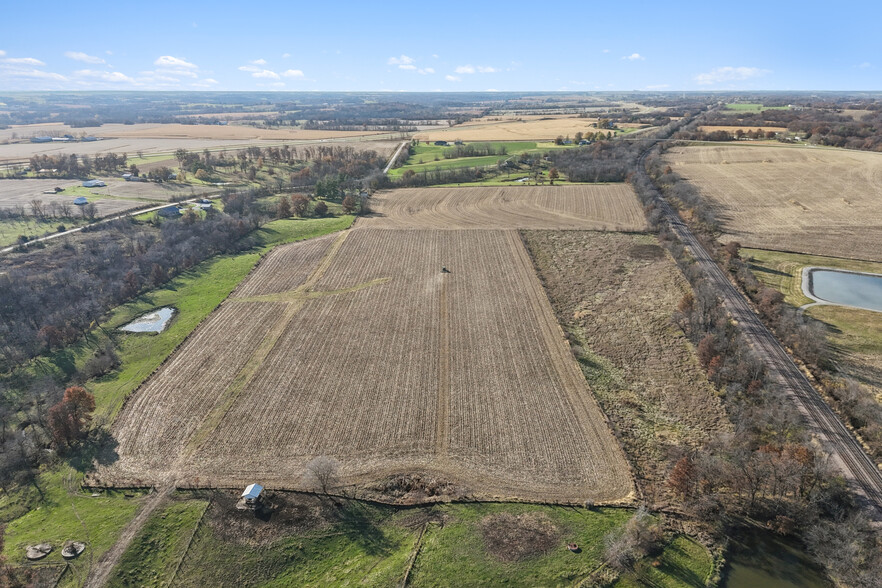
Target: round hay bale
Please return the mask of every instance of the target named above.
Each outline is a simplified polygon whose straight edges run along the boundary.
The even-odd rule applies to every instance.
[[[27,559],[32,560],[38,560],[43,558],[47,556],[54,548],[48,543],[45,543],[32,546],[28,546],[26,550],[26,555]]]
[[[71,542],[62,549],[62,556],[66,559],[72,559],[77,557],[86,549],[86,544],[82,542]]]

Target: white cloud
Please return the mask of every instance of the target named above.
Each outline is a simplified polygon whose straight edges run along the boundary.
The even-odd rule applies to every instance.
[[[860,69],[867,69],[872,67],[872,64],[868,62],[864,62],[856,66]]]
[[[439,56],[438,54],[432,54],[432,57],[436,59],[440,57]]]
[[[426,74],[434,74],[435,72],[434,68],[426,68],[418,70],[418,73],[425,75]]]
[[[238,68],[240,71],[251,72],[258,72],[262,69],[252,65],[245,65]]]
[[[602,53],[610,53],[610,50],[608,49],[604,49],[603,48]]]
[[[457,76],[450,75],[446,75],[445,78],[447,81],[456,82],[461,80],[461,78]]]
[[[43,66],[47,65],[45,63],[35,58],[26,57],[24,58],[6,58],[2,60],[4,63],[20,65]]]
[[[2,57],[6,55],[6,52],[4,50],[0,50],[0,57]]]
[[[415,70],[418,68],[414,65],[410,64],[400,64],[402,65],[398,65],[398,68],[402,70]]]
[[[718,83],[734,81],[742,81],[763,76],[771,72],[768,70],[752,67],[743,67],[745,66],[736,67],[726,66],[713,69],[709,72],[699,74],[694,77],[695,81],[700,85],[710,85]]]
[[[286,59],[290,57],[292,55],[289,53],[283,53],[281,57]]]
[[[455,67],[455,73],[460,74],[488,73],[495,73],[501,70],[490,66],[473,66],[470,64]]]
[[[259,58],[261,59],[254,60],[250,62],[251,64],[258,65],[264,65],[267,63],[265,59]]]
[[[302,78],[305,76],[302,70],[294,69],[289,69],[285,71],[280,74],[285,77]]]
[[[269,79],[273,79],[277,80],[281,78],[276,72],[269,70],[264,69],[264,70],[259,71],[252,73],[252,77],[259,78]]]
[[[403,54],[399,57],[390,57],[387,62],[388,65],[408,65],[414,63],[415,59]]]
[[[22,69],[5,69],[0,72],[4,77],[18,77],[44,79],[62,81],[66,81],[69,79],[60,74],[56,73],[33,69],[22,70]]]
[[[99,79],[108,82],[128,82],[130,83],[136,81],[120,72],[98,71],[85,69],[76,71],[72,74],[77,77],[86,77]]]
[[[76,61],[80,61],[86,63],[97,64],[101,64],[106,63],[104,59],[96,56],[92,56],[82,52],[67,51],[64,55],[68,58]]]
[[[183,59],[167,55],[165,56],[161,56],[153,63],[156,65],[162,67],[187,68],[190,69],[198,69],[198,66]]]
[[[202,80],[201,79],[201,83],[210,85],[214,85],[219,83],[218,81],[212,78],[206,78]]]
[[[646,59],[638,53],[632,53],[631,55],[625,56],[622,57],[623,60],[635,61],[636,60],[642,60]]]

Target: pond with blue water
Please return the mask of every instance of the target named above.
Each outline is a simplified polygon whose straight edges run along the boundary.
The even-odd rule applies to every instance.
[[[803,289],[808,296],[819,301],[882,312],[882,275],[844,271],[822,268],[806,268],[803,283]]]
[[[166,327],[174,314],[175,309],[171,307],[163,307],[144,315],[121,327],[120,330],[139,333],[161,333]]]

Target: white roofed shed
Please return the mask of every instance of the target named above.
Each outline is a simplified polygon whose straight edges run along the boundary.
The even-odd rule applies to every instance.
[[[240,497],[246,500],[256,500],[260,495],[264,488],[260,484],[252,483],[246,487],[244,491]]]

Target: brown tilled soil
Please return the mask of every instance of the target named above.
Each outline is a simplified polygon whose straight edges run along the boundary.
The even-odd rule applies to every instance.
[[[579,357],[590,386],[612,422],[623,445],[636,470],[638,480],[652,500],[656,488],[663,493],[665,489],[663,482],[670,464],[669,451],[676,445],[696,446],[726,430],[726,419],[720,402],[699,365],[692,346],[671,321],[676,305],[688,286],[675,264],[651,236],[581,231],[522,231],[524,238],[559,320],[569,335],[574,354]]]
[[[391,499],[406,502],[431,501],[468,492],[469,496],[570,502],[627,500],[633,488],[624,457],[567,346],[519,236],[515,231],[383,230],[357,229],[327,238],[289,245],[275,250],[225,303],[200,326],[176,353],[129,401],[114,425],[120,460],[98,474],[105,481],[146,480],[168,473],[181,484],[234,487],[256,478],[275,488],[308,489],[307,463],[321,455],[338,461],[340,482],[373,488],[392,480]],[[396,474],[418,474],[397,482]]]

